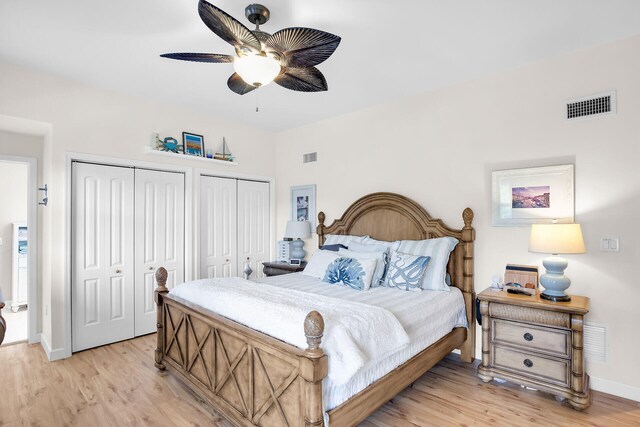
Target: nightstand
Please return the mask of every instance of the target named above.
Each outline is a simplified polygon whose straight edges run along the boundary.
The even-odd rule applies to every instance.
[[[290,265],[289,263],[282,261],[276,261],[272,262],[263,262],[263,273],[267,276],[275,276],[293,273],[303,271],[306,266],[306,262],[302,262],[301,265]]]
[[[583,349],[583,328],[584,316],[589,312],[589,298],[573,295],[570,302],[551,302],[540,298],[539,293],[534,297],[511,294],[506,292],[487,289],[476,296],[480,301],[480,310],[482,317],[482,361],[478,368],[478,375],[483,382],[490,382],[495,377],[514,382],[554,394],[559,401],[567,399],[574,409],[581,410],[588,408],[591,402],[588,376],[585,371]]]

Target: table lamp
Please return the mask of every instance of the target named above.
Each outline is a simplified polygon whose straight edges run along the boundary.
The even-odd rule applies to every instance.
[[[308,238],[311,236],[311,229],[309,221],[288,221],[286,227],[284,237],[294,239],[292,243],[291,242],[292,248],[290,255],[292,259],[296,259],[303,260],[306,254],[303,249],[304,243],[301,239]]]
[[[542,261],[547,273],[540,276],[540,283],[545,289],[541,294],[541,298],[553,301],[571,301],[570,296],[565,293],[571,282],[564,274],[569,261],[557,254],[574,254],[585,253],[585,247],[580,225],[576,224],[532,224],[529,246],[529,252],[553,254]]]

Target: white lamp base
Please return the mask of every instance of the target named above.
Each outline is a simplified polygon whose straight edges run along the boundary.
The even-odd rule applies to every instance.
[[[291,259],[296,259],[303,260],[306,254],[307,253],[303,250],[304,242],[304,241],[300,239],[295,239],[297,240],[292,241],[291,245],[292,247],[290,254]]]
[[[543,274],[540,278],[540,283],[544,288],[544,292],[541,293],[540,298],[557,302],[566,301],[570,301],[571,297],[565,293],[565,290],[569,288],[571,282],[570,279],[564,276],[564,271],[568,265],[568,261],[562,257],[556,255],[543,259],[543,265],[546,270],[546,274]]]

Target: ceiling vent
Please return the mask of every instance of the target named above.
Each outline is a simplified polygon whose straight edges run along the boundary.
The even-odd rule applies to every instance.
[[[583,326],[584,336],[584,350],[586,358],[590,361],[601,362],[606,362],[607,358],[606,333],[606,327],[604,326],[592,324],[586,324]]]
[[[307,153],[303,154],[303,163],[317,162],[317,152],[310,152],[312,153]]]
[[[607,115],[616,113],[616,92],[613,91],[608,92],[580,98],[569,100],[565,102],[566,108],[566,120],[573,120],[587,117]]]

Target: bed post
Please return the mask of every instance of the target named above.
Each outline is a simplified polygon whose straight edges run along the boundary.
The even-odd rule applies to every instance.
[[[470,208],[466,208],[463,212],[462,216],[465,225],[462,230],[462,240],[464,249],[463,262],[463,292],[467,314],[468,325],[467,337],[461,348],[461,360],[468,363],[473,362],[475,354],[476,327],[475,312],[475,301],[476,299],[474,285],[474,260],[473,243],[475,239],[475,231],[471,225],[474,218],[474,213]]]
[[[2,316],[2,310],[5,306],[4,302],[0,300],[0,345],[1,345],[4,339],[6,328],[6,322],[4,318]]]
[[[324,212],[320,211],[318,215],[317,236],[318,234],[318,248],[321,248],[324,243],[325,240],[324,235],[324,226],[325,216]]]
[[[154,300],[157,306],[157,347],[155,351],[155,367],[160,370],[164,370],[165,368],[164,364],[162,364],[164,335],[163,330],[164,326],[163,315],[163,297],[169,292],[166,286],[167,274],[167,270],[161,266],[156,272],[155,277],[158,285],[154,293]]]
[[[324,321],[322,315],[316,311],[311,311],[306,317],[304,323],[304,331],[308,345],[300,359],[300,374],[304,381],[304,395],[303,400],[305,403],[304,413],[305,427],[318,427],[324,425],[324,419],[322,397],[322,381],[328,372],[327,358],[320,346],[324,330]]]

